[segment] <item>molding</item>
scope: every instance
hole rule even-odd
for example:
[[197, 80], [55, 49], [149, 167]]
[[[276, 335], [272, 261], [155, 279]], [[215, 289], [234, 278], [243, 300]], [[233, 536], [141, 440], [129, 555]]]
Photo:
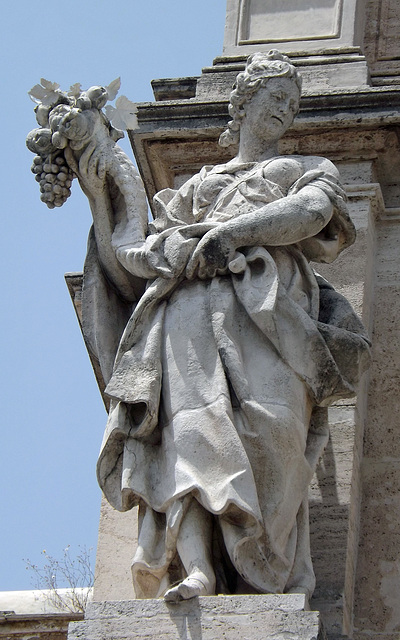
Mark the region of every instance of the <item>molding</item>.
[[[229, 118], [227, 97], [215, 100], [210, 96], [209, 100], [190, 99], [137, 104], [137, 128], [128, 132], [138, 167], [145, 185], [150, 205], [156, 192], [164, 188], [176, 186], [175, 179], [184, 176], [188, 177], [205, 165], [226, 162], [234, 155], [235, 149], [221, 149], [217, 143], [219, 135], [224, 129]], [[354, 90], [329, 90], [318, 95], [308, 92], [302, 97], [300, 112], [292, 126], [282, 140], [281, 148], [284, 153], [310, 154], [326, 156], [334, 161], [356, 161], [370, 159], [374, 160], [384, 153], [386, 143], [384, 138], [396, 127], [400, 127], [400, 86], [379, 88], [375, 87], [361, 88]], [[227, 74], [220, 74], [225, 80]], [[227, 82], [227, 94], [230, 86]]]
[[354, 202], [367, 199], [370, 201], [371, 209], [375, 219], [383, 219], [384, 215], [386, 211], [380, 183], [369, 183], [367, 184], [345, 184], [344, 187], [350, 202]]
[[399, 223], [400, 221], [400, 208], [396, 207], [385, 208], [383, 215], [380, 216], [380, 220], [381, 222], [390, 223]]
[[351, 202], [364, 199], [369, 199], [375, 219], [380, 222], [385, 223], [400, 223], [400, 207], [385, 207], [384, 201], [380, 184], [378, 183], [370, 183], [368, 184], [350, 184], [344, 185], [348, 197]]
[[84, 615], [79, 613], [72, 614], [63, 613], [39, 614], [18, 614], [6, 611], [0, 617], [0, 637], [6, 640], [67, 640], [68, 627], [71, 622], [83, 621]]

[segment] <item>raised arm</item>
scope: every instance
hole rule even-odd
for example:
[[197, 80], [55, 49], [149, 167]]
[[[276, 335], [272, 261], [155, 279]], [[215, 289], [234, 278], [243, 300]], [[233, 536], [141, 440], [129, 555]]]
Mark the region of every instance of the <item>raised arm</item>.
[[117, 248], [121, 242], [144, 243], [147, 229], [147, 205], [143, 186], [136, 170], [125, 154], [115, 145], [104, 141], [102, 145], [92, 139], [78, 160], [71, 149], [65, 149], [65, 156], [78, 178], [81, 187], [88, 199], [92, 214], [94, 231], [99, 259], [102, 267], [108, 279], [124, 298], [129, 299], [136, 298], [143, 286], [117, 257]]
[[[145, 279], [158, 276], [158, 264], [152, 266], [147, 257], [147, 231], [148, 211], [144, 187], [137, 171], [130, 160], [116, 144], [117, 140], [123, 136], [122, 132], [112, 127], [102, 110], [108, 100], [113, 100], [119, 88], [119, 80], [106, 87], [94, 87], [82, 92], [79, 85], [74, 85], [69, 92], [60, 91], [59, 85], [42, 80], [42, 85], [36, 85], [29, 93], [36, 103], [36, 118], [40, 127], [27, 134], [27, 147], [36, 154], [32, 168], [41, 190], [41, 199], [51, 208], [62, 206], [70, 194], [71, 181], [76, 177], [89, 202], [93, 218], [93, 225], [97, 259], [100, 263], [103, 274], [122, 298], [133, 302], [143, 291]], [[154, 258], [154, 251], [149, 257]]]

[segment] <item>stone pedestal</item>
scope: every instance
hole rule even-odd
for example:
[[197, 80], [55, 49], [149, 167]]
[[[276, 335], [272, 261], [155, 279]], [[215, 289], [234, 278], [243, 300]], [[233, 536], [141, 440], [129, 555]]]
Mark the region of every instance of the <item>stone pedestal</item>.
[[281, 2], [277, 0], [228, 0], [223, 54], [224, 58], [220, 62], [275, 48], [289, 54], [292, 59], [300, 58], [299, 64], [302, 68], [304, 86], [335, 87], [368, 85], [368, 71], [367, 62], [362, 50], [366, 13], [366, 0], [315, 0], [311, 3], [307, 0], [301, 0]]
[[289, 637], [298, 640], [323, 640], [325, 636], [321, 627], [318, 611], [305, 611], [305, 596], [299, 594], [285, 595], [214, 596], [197, 598], [177, 604], [168, 604], [160, 599], [93, 603], [88, 606], [84, 621], [71, 623], [67, 640], [102, 640], [107, 637], [116, 640], [184, 640], [260, 640], [264, 639], [285, 640]]
[[362, 42], [365, 17], [365, 0], [315, 0], [311, 3], [307, 0], [299, 0], [281, 3], [276, 0], [228, 0], [224, 45], [224, 55], [233, 55], [248, 54], [274, 47], [290, 52], [297, 51], [310, 52], [355, 47]]

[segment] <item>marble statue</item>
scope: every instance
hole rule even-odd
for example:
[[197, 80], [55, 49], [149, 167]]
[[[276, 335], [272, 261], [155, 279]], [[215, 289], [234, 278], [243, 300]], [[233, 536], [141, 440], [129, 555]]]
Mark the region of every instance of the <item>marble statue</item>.
[[145, 190], [131, 162], [115, 144], [119, 135], [101, 110], [108, 98], [107, 89], [98, 88], [67, 94], [52, 86], [36, 110], [40, 128], [28, 135], [28, 147], [37, 154], [33, 167], [42, 188], [42, 199], [50, 206], [60, 206], [75, 175], [89, 200], [94, 219], [85, 267], [82, 306], [85, 341], [100, 363], [110, 412], [98, 464], [98, 481], [109, 503], [122, 512], [139, 504], [139, 539], [132, 570], [137, 598], [163, 597], [171, 602], [217, 593], [313, 593], [315, 580], [310, 556], [307, 489], [328, 437], [326, 406], [338, 399], [353, 396], [369, 358], [369, 344], [361, 323], [346, 300], [315, 272], [309, 262], [330, 262], [355, 240], [355, 231], [346, 208], [346, 199], [335, 165], [322, 157], [280, 156], [276, 147], [299, 110], [301, 78], [286, 56], [274, 51], [251, 55], [230, 96], [230, 121], [219, 142], [224, 146], [237, 145], [238, 153], [228, 164], [205, 167], [177, 190], [165, 189], [154, 197], [155, 218], [148, 226]]

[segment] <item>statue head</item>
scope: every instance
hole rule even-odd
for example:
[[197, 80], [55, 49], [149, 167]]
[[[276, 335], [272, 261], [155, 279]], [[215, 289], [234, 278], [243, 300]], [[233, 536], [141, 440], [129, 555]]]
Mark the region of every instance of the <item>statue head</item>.
[[265, 53], [258, 52], [252, 55], [247, 59], [245, 70], [238, 74], [232, 91], [230, 95], [229, 112], [232, 119], [228, 124], [226, 129], [221, 135], [219, 139], [219, 144], [224, 147], [236, 144], [239, 142], [241, 122], [244, 116], [243, 105], [251, 100], [253, 96], [261, 87], [265, 87], [270, 80], [274, 78], [287, 78], [293, 81], [301, 94], [301, 77], [297, 70], [291, 63], [288, 57], [275, 49]]

